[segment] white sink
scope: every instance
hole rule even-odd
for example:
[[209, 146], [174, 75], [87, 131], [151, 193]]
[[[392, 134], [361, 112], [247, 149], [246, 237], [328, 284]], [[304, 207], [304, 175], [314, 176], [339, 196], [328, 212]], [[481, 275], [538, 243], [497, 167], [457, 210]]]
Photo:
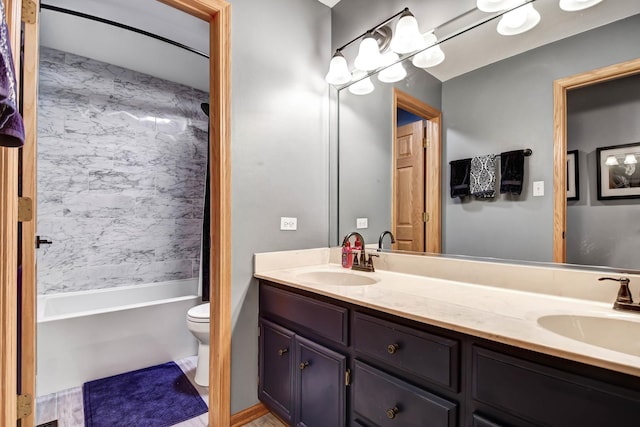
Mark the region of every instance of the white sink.
[[301, 273], [295, 277], [302, 282], [317, 285], [329, 285], [352, 286], [370, 285], [378, 282], [378, 280], [364, 274], [358, 274], [350, 272], [318, 271], [311, 272]]
[[640, 356], [640, 315], [637, 321], [611, 317], [604, 317], [573, 315], [549, 315], [538, 318], [538, 324], [547, 330], [566, 337], [593, 345], [636, 356]]

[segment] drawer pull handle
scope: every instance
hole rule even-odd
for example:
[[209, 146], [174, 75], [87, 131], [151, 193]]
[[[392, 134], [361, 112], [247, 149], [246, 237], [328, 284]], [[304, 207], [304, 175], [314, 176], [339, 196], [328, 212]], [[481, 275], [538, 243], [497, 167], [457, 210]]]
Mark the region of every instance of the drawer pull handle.
[[386, 414], [389, 419], [394, 419], [398, 413], [399, 411], [398, 406], [391, 408], [386, 411]]
[[390, 344], [392, 345], [388, 345], [387, 350], [389, 354], [395, 354], [399, 349], [399, 345], [397, 344]]
[[278, 352], [279, 356], [282, 356], [288, 352], [288, 348], [282, 348], [284, 349], [279, 349]]
[[301, 362], [299, 365], [300, 370], [304, 370], [308, 365], [309, 367], [309, 363], [308, 361], [306, 362]]

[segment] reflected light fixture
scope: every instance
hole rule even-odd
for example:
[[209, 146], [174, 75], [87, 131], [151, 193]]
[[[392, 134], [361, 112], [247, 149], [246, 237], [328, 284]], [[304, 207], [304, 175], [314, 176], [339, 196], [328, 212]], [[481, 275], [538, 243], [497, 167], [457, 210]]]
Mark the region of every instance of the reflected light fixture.
[[329, 70], [325, 78], [326, 82], [333, 85], [342, 85], [347, 83], [351, 81], [351, 74], [348, 68], [347, 62], [342, 53], [337, 50], [330, 62]]
[[560, 0], [559, 6], [562, 10], [571, 12], [583, 10], [591, 7], [596, 5], [603, 0]]
[[417, 21], [413, 14], [406, 7], [395, 27], [395, 34], [391, 41], [391, 50], [399, 54], [405, 54], [413, 52], [420, 49], [423, 43], [422, 34], [420, 33]]
[[523, 33], [535, 27], [540, 21], [541, 17], [539, 12], [534, 8], [532, 3], [528, 3], [504, 14], [499, 21], [497, 28], [498, 33], [502, 35], [514, 35]]
[[432, 30], [429, 32], [424, 34], [423, 39], [424, 47], [432, 46], [415, 55], [412, 60], [413, 65], [419, 68], [427, 68], [436, 66], [443, 62], [445, 58], [445, 54], [437, 43], [437, 38]]
[[387, 67], [378, 73], [378, 78], [381, 82], [388, 83], [398, 82], [406, 77], [407, 73], [401, 62], [396, 62], [400, 59], [397, 53], [389, 51], [383, 55], [383, 66]]
[[619, 164], [617, 159], [614, 155], [610, 155], [606, 158], [605, 163], [605, 165], [610, 166], [618, 165]]
[[356, 70], [353, 74], [352, 81], [356, 82], [349, 86], [349, 92], [355, 95], [365, 95], [370, 93], [374, 91], [374, 86], [370, 78], [371, 77], [362, 78], [368, 75], [366, 72], [361, 70]]
[[624, 164], [637, 164], [637, 160], [635, 154], [626, 154], [624, 161]]
[[371, 32], [368, 32], [364, 37], [359, 46], [359, 51], [357, 56], [354, 61], [354, 65], [356, 69], [364, 71], [372, 71], [378, 68], [382, 65], [383, 61], [379, 48], [378, 43]]
[[[328, 71], [325, 77], [326, 82], [336, 87], [353, 83], [350, 87], [351, 93], [361, 94], [370, 93], [374, 88], [369, 77], [364, 78], [367, 73], [385, 67], [380, 73], [378, 77], [380, 81], [392, 83], [401, 80], [408, 75], [403, 65], [398, 62], [401, 55], [414, 53], [426, 47], [424, 39], [419, 30], [418, 23], [407, 7], [337, 49], [330, 62]], [[358, 54], [354, 61], [354, 69], [353, 74], [349, 69], [349, 65], [343, 54], [343, 50], [359, 40]], [[398, 17], [394, 33], [388, 24]], [[438, 48], [432, 52], [437, 54]], [[356, 86], [352, 91], [351, 86]], [[384, 58], [382, 52], [386, 52]]]

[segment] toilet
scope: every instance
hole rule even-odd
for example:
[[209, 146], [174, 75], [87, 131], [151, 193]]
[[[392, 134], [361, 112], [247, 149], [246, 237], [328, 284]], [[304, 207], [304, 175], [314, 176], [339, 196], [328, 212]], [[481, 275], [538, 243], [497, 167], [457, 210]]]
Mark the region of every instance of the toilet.
[[210, 303], [206, 303], [195, 306], [188, 310], [187, 315], [187, 326], [189, 330], [199, 342], [197, 366], [195, 376], [195, 382], [201, 386], [208, 387], [209, 375], [209, 371], [210, 317]]

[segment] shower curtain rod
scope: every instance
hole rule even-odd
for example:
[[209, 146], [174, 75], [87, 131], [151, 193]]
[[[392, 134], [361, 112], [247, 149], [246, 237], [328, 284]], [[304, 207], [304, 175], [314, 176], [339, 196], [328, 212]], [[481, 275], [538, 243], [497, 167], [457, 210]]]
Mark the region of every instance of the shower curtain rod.
[[175, 46], [209, 59], [209, 55], [196, 49], [158, 35], [124, 24], [98, 17], [80, 12], [55, 6], [40, 3], [41, 9], [45, 9], [67, 14], [95, 21], [127, 30], [153, 38]]

